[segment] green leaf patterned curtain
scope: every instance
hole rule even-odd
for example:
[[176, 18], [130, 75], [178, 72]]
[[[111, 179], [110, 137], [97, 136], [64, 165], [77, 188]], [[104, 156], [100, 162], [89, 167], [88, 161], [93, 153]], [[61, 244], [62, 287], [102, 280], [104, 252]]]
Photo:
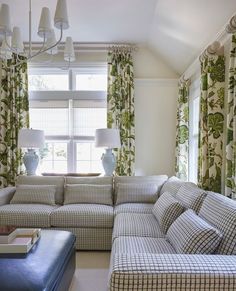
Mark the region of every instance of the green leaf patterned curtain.
[[215, 56], [204, 58], [201, 64], [201, 86], [200, 109], [199, 134], [199, 146], [198, 169], [198, 182], [199, 186], [206, 190], [209, 190], [221, 193], [221, 189], [223, 150], [224, 109], [224, 97], [225, 75], [225, 62], [224, 57], [215, 55]]
[[1, 77], [0, 100], [0, 188], [10, 185], [14, 185], [16, 179], [20, 172], [21, 160], [21, 153], [17, 146], [18, 133], [20, 128], [28, 127], [29, 121], [28, 113], [29, 109], [28, 102], [28, 86], [27, 63], [23, 63], [18, 66], [9, 68], [9, 64], [14, 64], [16, 61], [15, 57], [11, 60], [7, 60], [7, 67], [5, 62], [1, 62]]
[[236, 199], [236, 33], [232, 37], [231, 50], [230, 55], [229, 78], [228, 96], [227, 105], [227, 131], [226, 152], [226, 180], [225, 195], [234, 199]]
[[108, 110], [107, 117], [108, 128], [117, 128], [120, 130], [121, 142], [121, 149], [114, 149], [117, 161], [116, 175], [128, 175], [126, 176], [134, 175], [135, 151], [135, 129], [134, 120], [135, 116], [134, 103], [134, 79], [132, 53], [128, 50], [121, 50], [117, 48], [108, 54], [108, 85], [107, 106]]
[[188, 172], [189, 150], [189, 84], [189, 80], [185, 82], [179, 82], [178, 106], [177, 112], [177, 116], [176, 139], [175, 162], [175, 172], [177, 177], [185, 181], [189, 180], [188, 179]]

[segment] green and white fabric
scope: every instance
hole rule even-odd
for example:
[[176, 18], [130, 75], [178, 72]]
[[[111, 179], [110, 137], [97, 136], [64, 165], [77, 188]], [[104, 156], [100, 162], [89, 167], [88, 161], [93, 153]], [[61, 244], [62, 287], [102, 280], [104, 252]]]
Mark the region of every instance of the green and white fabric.
[[21, 171], [22, 157], [21, 152], [18, 148], [18, 133], [21, 128], [28, 127], [29, 123], [29, 118], [28, 114], [29, 110], [28, 97], [28, 84], [27, 63], [25, 62], [18, 66], [9, 68], [10, 64], [15, 64], [15, 59], [11, 60], [6, 63], [2, 61], [0, 68], [1, 73], [0, 100], [0, 189], [9, 185], [14, 185], [17, 177]]
[[135, 123], [134, 94], [134, 79], [132, 55], [128, 48], [127, 50], [117, 48], [108, 53], [108, 82], [107, 105], [108, 112], [107, 113], [107, 124], [108, 128], [116, 128], [120, 130], [121, 144], [121, 149], [114, 149], [117, 161], [116, 174], [121, 176], [125, 175], [129, 176], [134, 175], [135, 155]]
[[236, 34], [232, 35], [232, 39], [230, 55], [229, 78], [228, 94], [227, 107], [227, 131], [226, 152], [226, 180], [225, 195], [231, 198], [236, 199]]
[[56, 205], [55, 202], [55, 198], [56, 186], [54, 185], [19, 185], [16, 187], [16, 191], [10, 203], [13, 204], [39, 204]]
[[223, 153], [223, 139], [224, 117], [224, 101], [225, 79], [225, 62], [224, 57], [215, 55], [215, 56], [205, 58], [201, 63], [201, 86], [200, 109], [199, 134], [199, 146], [198, 169], [198, 185], [205, 190], [208, 190], [221, 193], [221, 188]]
[[182, 180], [187, 181], [188, 179], [188, 171], [189, 149], [189, 85], [189, 81], [185, 82], [179, 82], [179, 90], [177, 110], [177, 118], [176, 135], [176, 139], [175, 162], [175, 170], [176, 176]]

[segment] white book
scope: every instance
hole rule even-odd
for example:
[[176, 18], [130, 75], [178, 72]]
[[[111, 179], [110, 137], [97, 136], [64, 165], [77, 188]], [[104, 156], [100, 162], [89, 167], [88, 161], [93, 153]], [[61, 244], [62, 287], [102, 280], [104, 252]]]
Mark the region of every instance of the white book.
[[[10, 243], [6, 244], [0, 244], [0, 253], [4, 254], [9, 253], [15, 254], [18, 253], [18, 254], [22, 253], [28, 253], [35, 243], [37, 242], [41, 235], [41, 229], [17, 229], [17, 233], [15, 237]], [[33, 233], [35, 237], [30, 237]]]
[[17, 233], [17, 229], [15, 230], [9, 234], [7, 235], [0, 235], [0, 244], [7, 244], [9, 243], [16, 237]]

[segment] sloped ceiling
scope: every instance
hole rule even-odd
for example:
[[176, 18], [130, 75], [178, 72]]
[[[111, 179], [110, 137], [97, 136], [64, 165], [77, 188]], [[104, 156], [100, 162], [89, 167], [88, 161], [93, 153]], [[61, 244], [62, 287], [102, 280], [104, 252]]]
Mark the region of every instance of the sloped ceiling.
[[[198, 55], [203, 47], [211, 40], [228, 20], [236, 11], [236, 0], [67, 0], [68, 9], [70, 24], [69, 30], [65, 31], [64, 37], [70, 35], [74, 41], [81, 42], [101, 43], [105, 42], [114, 43], [134, 43], [148, 46], [172, 68], [175, 72], [182, 73]], [[6, 3], [10, 5], [12, 25], [21, 27], [24, 41], [28, 41], [28, 14], [29, 0], [0, 0], [0, 3]], [[56, 4], [56, 0], [32, 0], [33, 36], [33, 41], [41, 41], [37, 34], [37, 28], [40, 16], [41, 8], [45, 6], [49, 7], [53, 18]]]

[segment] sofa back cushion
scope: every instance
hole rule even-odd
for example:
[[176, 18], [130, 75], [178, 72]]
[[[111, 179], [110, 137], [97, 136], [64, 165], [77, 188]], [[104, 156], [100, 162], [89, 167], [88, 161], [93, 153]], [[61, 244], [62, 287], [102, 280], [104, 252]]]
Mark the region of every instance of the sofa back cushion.
[[16, 191], [10, 203], [11, 204], [40, 204], [55, 205], [55, 200], [56, 186], [54, 185], [19, 185], [16, 187]]
[[81, 204], [83, 203], [98, 204], [113, 205], [112, 194], [112, 185], [107, 184], [109, 185], [79, 184], [67, 184], [65, 187], [64, 201], [64, 205], [69, 204]]
[[199, 216], [201, 217], [216, 227], [220, 230], [223, 236], [222, 240], [217, 250], [217, 254], [228, 255], [236, 255], [236, 202], [218, 193], [208, 192], [207, 196], [205, 199], [199, 212]]
[[157, 185], [157, 194], [159, 197], [160, 190], [163, 185], [168, 178], [168, 176], [166, 175], [155, 175], [151, 176], [115, 176], [114, 179], [114, 192], [115, 196], [114, 199], [116, 202], [117, 190], [117, 185], [121, 183], [122, 183], [129, 184], [127, 183], [134, 184], [142, 184], [153, 183]]
[[156, 184], [154, 183], [144, 183], [146, 184], [138, 183], [119, 183], [115, 186], [117, 187], [117, 191], [116, 195], [117, 197], [116, 201], [116, 205], [124, 203], [155, 203], [157, 199], [158, 195], [157, 194], [158, 188]]
[[182, 203], [180, 202], [169, 193], [165, 192], [157, 201], [154, 206], [152, 211], [154, 215], [158, 221], [164, 233], [167, 233], [168, 230], [171, 225], [182, 213], [185, 209]]
[[193, 210], [189, 209], [179, 216], [176, 220], [170, 227], [167, 233], [167, 238], [178, 253], [189, 254], [210, 254], [214, 253], [218, 246], [222, 237], [222, 236], [219, 230], [209, 224], [204, 220], [197, 215]]
[[73, 177], [67, 176], [69, 177], [65, 177], [65, 184], [82, 184], [99, 185], [112, 185], [113, 183], [113, 178], [109, 176], [110, 177]]
[[16, 185], [54, 185], [56, 186], [56, 190], [55, 197], [56, 204], [63, 204], [63, 200], [64, 200], [63, 196], [64, 190], [64, 177], [56, 176], [46, 176], [48, 177], [40, 176], [19, 176], [17, 180]]
[[198, 213], [203, 202], [206, 196], [207, 195], [205, 191], [197, 187], [197, 185], [193, 183], [189, 182], [184, 182], [179, 189], [176, 194], [176, 198], [181, 201], [185, 207], [185, 208], [189, 208], [192, 209]]
[[174, 176], [173, 176], [169, 178], [163, 185], [160, 191], [160, 195], [161, 195], [166, 192], [170, 192], [168, 193], [175, 195], [181, 186], [184, 182], [182, 181], [178, 178]]

